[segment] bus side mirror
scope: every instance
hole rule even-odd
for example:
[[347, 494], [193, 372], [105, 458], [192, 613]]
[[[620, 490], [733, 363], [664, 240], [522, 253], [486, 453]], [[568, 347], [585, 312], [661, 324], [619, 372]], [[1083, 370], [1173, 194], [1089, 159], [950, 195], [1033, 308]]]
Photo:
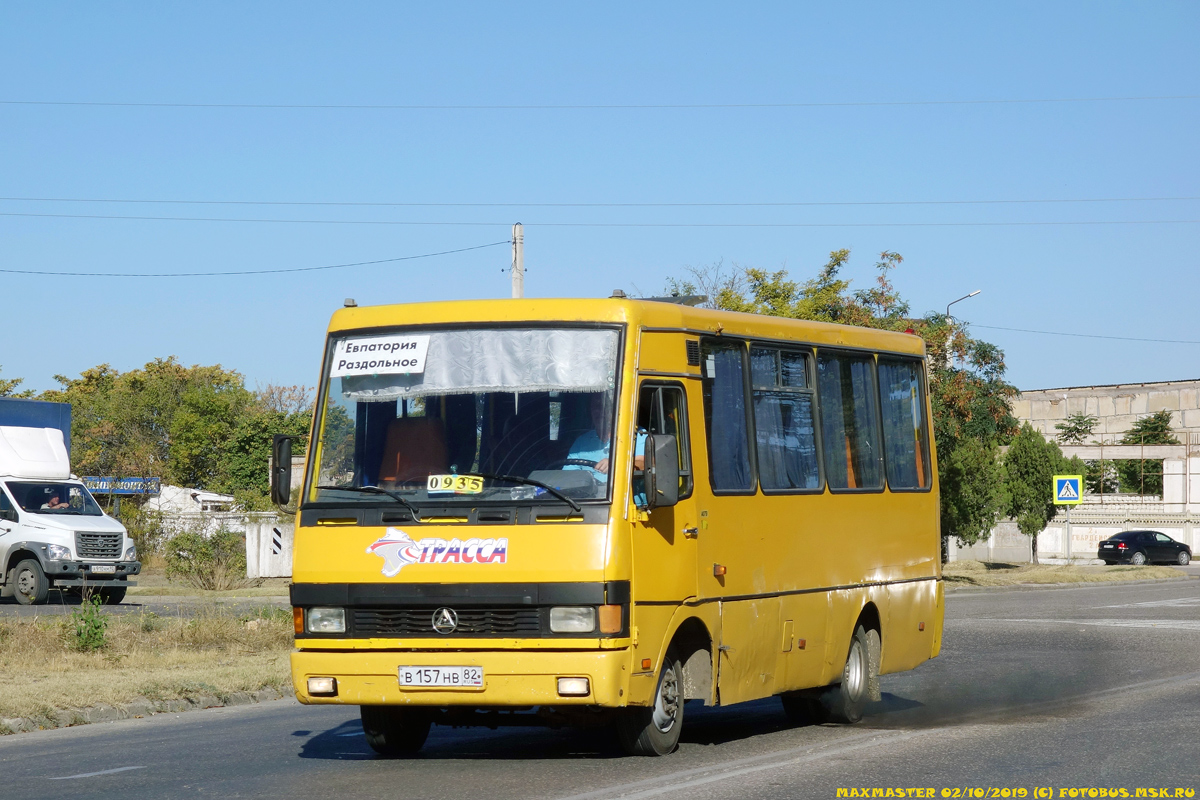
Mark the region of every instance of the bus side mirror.
[[648, 509], [672, 506], [678, 503], [679, 474], [678, 453], [675, 436], [664, 434], [648, 434], [644, 447], [644, 477], [647, 505]]
[[270, 489], [271, 498], [272, 502], [280, 506], [286, 506], [290, 500], [291, 482], [292, 443], [295, 437], [276, 433], [273, 438]]

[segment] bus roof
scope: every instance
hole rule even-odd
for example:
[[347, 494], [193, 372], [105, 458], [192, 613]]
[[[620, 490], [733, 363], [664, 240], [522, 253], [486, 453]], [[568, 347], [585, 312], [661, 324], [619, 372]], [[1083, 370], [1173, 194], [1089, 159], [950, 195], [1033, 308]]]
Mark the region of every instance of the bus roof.
[[597, 299], [509, 299], [450, 301], [343, 308], [333, 313], [328, 333], [400, 327], [471, 322], [487, 323], [552, 322], [626, 323], [633, 327], [682, 331], [702, 335], [725, 335], [776, 340], [791, 340], [819, 345], [852, 347], [924, 356], [924, 341], [915, 335], [845, 325], [699, 308], [669, 302], [623, 298]]

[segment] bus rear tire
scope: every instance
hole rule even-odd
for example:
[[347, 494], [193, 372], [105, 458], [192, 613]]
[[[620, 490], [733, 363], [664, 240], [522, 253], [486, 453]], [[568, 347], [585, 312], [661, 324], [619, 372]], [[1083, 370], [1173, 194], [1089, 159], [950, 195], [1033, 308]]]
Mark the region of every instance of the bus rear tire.
[[852, 639], [843, 671], [840, 685], [830, 688], [822, 697], [822, 704], [826, 710], [828, 721], [850, 724], [860, 721], [871, 692], [872, 677], [878, 675], [878, 648], [872, 647], [871, 636], [861, 623], [856, 629]]
[[666, 756], [677, 748], [683, 723], [684, 705], [682, 664], [673, 650], [668, 652], [658, 678], [654, 706], [647, 708], [625, 708], [617, 721], [618, 738], [623, 748], [629, 755], [651, 756]]
[[430, 717], [424, 710], [392, 706], [364, 706], [360, 706], [360, 716], [368, 744], [377, 753], [390, 759], [415, 755], [426, 741], [432, 722]]

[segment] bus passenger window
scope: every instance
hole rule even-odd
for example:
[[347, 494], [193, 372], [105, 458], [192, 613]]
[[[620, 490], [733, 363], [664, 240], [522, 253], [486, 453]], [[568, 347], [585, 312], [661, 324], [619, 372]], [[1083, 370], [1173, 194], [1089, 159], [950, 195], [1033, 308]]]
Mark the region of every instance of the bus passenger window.
[[882, 402], [882, 415], [886, 470], [889, 487], [895, 489], [916, 489], [929, 487], [927, 443], [924, 415], [925, 402], [921, 382], [921, 365], [918, 361], [880, 358], [878, 367]]
[[808, 378], [807, 358], [803, 353], [772, 348], [752, 347], [750, 351], [752, 393], [756, 438], [759, 481], [764, 492], [815, 489], [821, 487], [815, 436], [813, 393]]
[[743, 373], [744, 349], [740, 344], [723, 344], [707, 341], [702, 344], [703, 396], [711, 484], [714, 491], [737, 492], [754, 492], [754, 485], [749, 456], [745, 390]]
[[826, 481], [831, 490], [844, 489], [881, 489], [884, 483], [879, 442], [879, 412], [872, 357], [835, 353], [820, 353], [818, 357], [818, 383], [823, 450]]

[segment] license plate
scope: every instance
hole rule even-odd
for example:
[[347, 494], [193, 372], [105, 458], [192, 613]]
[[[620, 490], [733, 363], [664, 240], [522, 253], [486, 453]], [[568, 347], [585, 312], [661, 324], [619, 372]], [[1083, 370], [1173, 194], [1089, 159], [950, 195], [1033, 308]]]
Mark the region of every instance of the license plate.
[[483, 668], [468, 666], [427, 666], [417, 667], [399, 666], [398, 671], [398, 678], [400, 687], [442, 687], [483, 688]]
[[117, 568], [113, 565], [93, 565], [90, 571], [95, 574], [115, 574]]
[[1114, 545], [1108, 544], [1103, 544], [1102, 547], [1104, 549], [1111, 549], [1115, 546]]

